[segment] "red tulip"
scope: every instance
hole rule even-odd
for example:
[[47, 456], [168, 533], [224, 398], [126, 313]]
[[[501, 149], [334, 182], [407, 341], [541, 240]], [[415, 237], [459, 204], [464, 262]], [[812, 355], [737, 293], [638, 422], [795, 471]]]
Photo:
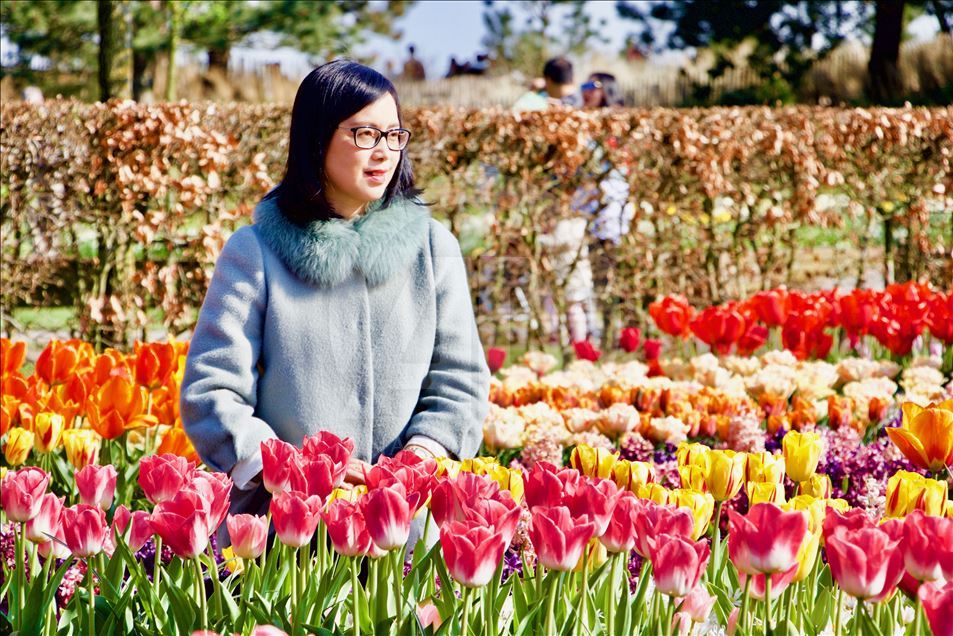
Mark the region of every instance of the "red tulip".
[[[792, 582], [797, 574], [800, 564], [796, 564], [784, 572], [777, 572], [769, 575], [765, 574], [751, 575], [753, 576], [749, 590], [752, 597], [758, 600], [764, 600], [766, 592], [766, 578], [770, 575], [771, 585], [771, 599], [775, 600], [783, 593]], [[749, 575], [743, 572], [739, 572], [739, 584], [742, 588], [745, 586]]]
[[769, 334], [768, 329], [761, 325], [751, 323], [742, 337], [737, 342], [738, 353], [745, 356], [749, 356], [766, 343]]
[[19, 470], [7, 473], [2, 482], [0, 489], [0, 501], [7, 516], [12, 522], [27, 522], [39, 513], [43, 495], [45, 494], [50, 478], [49, 474], [37, 467], [28, 467]]
[[473, 523], [452, 521], [440, 528], [440, 539], [442, 551], [450, 576], [465, 587], [483, 587], [489, 582], [501, 561], [508, 542], [501, 532], [495, 528]]
[[751, 507], [747, 515], [741, 515], [733, 510], [729, 510], [730, 530], [728, 541], [729, 547], [729, 557], [739, 572], [750, 574], [785, 572], [798, 563], [797, 558], [801, 545], [807, 537], [808, 527], [808, 516], [802, 511], [786, 512], [773, 503], [761, 503]]
[[71, 341], [63, 342], [53, 338], [40, 354], [35, 365], [34, 374], [43, 380], [47, 385], [51, 386], [63, 383], [74, 375], [81, 360], [81, 351]]
[[148, 512], [139, 510], [131, 513], [124, 505], [120, 505], [115, 512], [112, 524], [112, 532], [123, 536], [129, 528], [127, 545], [132, 552], [136, 552], [141, 549], [149, 539], [153, 537], [155, 533], [152, 525], [151, 516]]
[[691, 321], [690, 328], [696, 336], [720, 354], [727, 354], [731, 348], [745, 333], [747, 329], [747, 322], [743, 314], [730, 306], [710, 306]]
[[576, 357], [581, 360], [585, 360], [595, 362], [601, 357], [602, 352], [595, 347], [592, 342], [588, 340], [578, 341], [573, 343], [573, 346]]
[[409, 536], [410, 526], [416, 507], [418, 495], [412, 495], [413, 501], [409, 502], [405, 489], [399, 482], [388, 487], [377, 488], [369, 491], [362, 501], [367, 528], [375, 544], [385, 551], [393, 550], [405, 545]]
[[272, 438], [261, 443], [261, 449], [263, 466], [262, 477], [263, 483], [267, 491], [273, 495], [291, 490], [290, 480], [293, 469], [300, 463], [300, 453], [296, 447], [276, 438]]
[[318, 496], [308, 496], [298, 492], [284, 492], [277, 495], [272, 499], [270, 507], [277, 537], [284, 544], [295, 548], [299, 548], [307, 544], [313, 536], [320, 520], [320, 513], [322, 502]]
[[840, 315], [840, 323], [848, 336], [851, 346], [856, 347], [860, 336], [869, 333], [870, 329], [878, 314], [878, 308], [876, 292], [865, 290], [854, 290], [849, 294], [843, 296], [839, 299]]
[[117, 477], [117, 472], [114, 466], [110, 465], [101, 466], [90, 464], [75, 473], [75, 479], [81, 502], [89, 505], [98, 506], [105, 510], [110, 508], [115, 494]]
[[335, 499], [328, 506], [326, 511], [321, 514], [329, 534], [333, 549], [341, 555], [354, 557], [366, 554], [371, 550], [373, 543], [371, 536], [367, 529], [366, 522], [362, 509], [360, 505], [343, 499]]
[[635, 327], [622, 328], [619, 341], [619, 346], [628, 353], [633, 353], [638, 349], [641, 338], [641, 330]]
[[927, 516], [921, 510], [914, 510], [903, 519], [903, 534], [904, 540], [901, 544], [906, 570], [912, 577], [920, 581], [930, 582], [947, 578], [944, 573], [944, 563], [953, 563], [953, 518]]
[[505, 362], [507, 355], [506, 349], [492, 347], [487, 350], [487, 362], [491, 374], [494, 374], [502, 368]]
[[694, 314], [694, 310], [682, 296], [668, 296], [649, 305], [649, 313], [660, 330], [670, 335], [680, 337], [687, 335], [689, 324]]
[[560, 571], [570, 571], [576, 567], [588, 542], [592, 537], [596, 526], [586, 517], [574, 519], [566, 506], [546, 507], [540, 506], [532, 510], [532, 514], [529, 535], [540, 562], [549, 569]]
[[646, 360], [657, 360], [660, 356], [662, 344], [660, 340], [656, 339], [646, 339], [643, 345], [643, 350]]
[[82, 558], [93, 556], [102, 552], [106, 541], [108, 528], [105, 513], [100, 507], [83, 504], [78, 504], [72, 507], [63, 509], [62, 516], [62, 525], [65, 542], [74, 556]]
[[636, 497], [630, 492], [623, 492], [617, 501], [605, 532], [601, 535], [600, 540], [609, 553], [630, 552], [635, 548], [637, 541], [635, 521], [643, 505], [641, 500]]
[[854, 530], [841, 527], [835, 529], [826, 539], [826, 551], [833, 578], [840, 587], [848, 594], [862, 600], [884, 600], [896, 587], [904, 574], [904, 563], [903, 554], [899, 546], [901, 540], [892, 538], [888, 532], [880, 528], [870, 527]]
[[226, 524], [233, 552], [236, 557], [254, 559], [259, 557], [265, 551], [268, 534], [268, 522], [267, 517], [247, 514], [228, 515]]
[[58, 497], [52, 493], [46, 493], [40, 499], [40, 505], [38, 513], [25, 524], [25, 535], [31, 542], [41, 544], [49, 541], [56, 536], [61, 524], [62, 513], [64, 508], [63, 504], [64, 498]]
[[173, 454], [164, 454], [143, 457], [140, 462], [138, 482], [148, 500], [155, 504], [170, 500], [191, 480], [195, 465], [184, 458]]
[[759, 292], [752, 296], [749, 302], [760, 320], [769, 327], [776, 327], [784, 324], [790, 310], [790, 303], [788, 291], [782, 287], [770, 290]]
[[953, 604], [953, 578], [944, 583], [936, 582], [922, 585], [918, 591], [918, 595], [921, 602], [930, 628], [935, 636], [953, 636], [953, 611], [949, 611]]
[[932, 335], [949, 347], [953, 345], [953, 291], [945, 295], [939, 294], [930, 301], [929, 308], [926, 318], [926, 323]]
[[657, 549], [652, 559], [652, 570], [657, 590], [663, 594], [674, 597], [686, 596], [697, 586], [706, 567], [710, 554], [710, 549], [707, 543], [703, 541], [694, 542], [679, 535], [663, 535], [658, 536]]
[[694, 518], [688, 508], [660, 505], [645, 499], [637, 511], [635, 519], [636, 544], [635, 549], [638, 554], [647, 560], [652, 558], [658, 546], [658, 540], [662, 535], [673, 536], [681, 536], [690, 540], [694, 531]]
[[153, 529], [174, 554], [185, 559], [193, 558], [206, 550], [211, 532], [209, 525], [210, 503], [194, 490], [186, 489], [178, 492], [170, 499], [160, 502], [154, 510], [151, 518]]

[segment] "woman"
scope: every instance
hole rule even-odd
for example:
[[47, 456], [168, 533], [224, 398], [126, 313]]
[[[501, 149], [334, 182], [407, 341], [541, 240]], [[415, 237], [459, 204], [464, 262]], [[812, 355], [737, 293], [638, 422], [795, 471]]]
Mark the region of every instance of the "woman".
[[181, 394], [182, 424], [204, 462], [212, 469], [229, 473], [234, 482], [232, 511], [263, 513], [269, 500], [260, 484], [261, 442], [276, 437], [300, 447], [303, 437], [325, 430], [355, 441], [354, 459], [348, 469], [348, 481], [360, 483], [366, 463], [406, 448], [424, 456], [472, 457], [478, 449], [488, 402], [489, 375], [475, 323], [463, 259], [456, 239], [421, 204], [405, 150], [411, 134], [403, 127], [395, 88], [389, 80], [370, 68], [348, 60], [336, 60], [314, 70], [301, 82], [292, 111], [288, 157], [283, 180], [255, 207], [253, 224], [235, 231], [220, 254], [192, 337]]
[[584, 106], [587, 109], [623, 106], [623, 99], [614, 74], [596, 72], [591, 74], [581, 88]]

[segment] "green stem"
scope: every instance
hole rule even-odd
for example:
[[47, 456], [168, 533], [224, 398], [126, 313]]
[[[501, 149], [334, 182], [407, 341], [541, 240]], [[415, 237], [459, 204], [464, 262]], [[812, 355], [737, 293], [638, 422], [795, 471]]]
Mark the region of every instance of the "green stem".
[[543, 567], [537, 556], [536, 567], [535, 581], [536, 593], [536, 599], [538, 603], [543, 597], [542, 585], [543, 583]]
[[350, 568], [352, 591], [352, 606], [353, 636], [360, 636], [360, 619], [359, 598], [358, 591], [359, 587], [358, 572], [358, 562], [361, 557], [352, 557], [350, 560]]
[[471, 589], [468, 587], [464, 587], [463, 594], [463, 604], [464, 602], [462, 621], [461, 636], [469, 636], [469, 617], [471, 601]]
[[[748, 612], [750, 597], [750, 588], [752, 576], [748, 575], [746, 577], [742, 600], [742, 603], [737, 624], [738, 633], [744, 633], [743, 628], [747, 626]], [[754, 624], [753, 619], [750, 623]]]
[[196, 576], [196, 599], [199, 605], [202, 630], [207, 629], [208, 623], [208, 616], [207, 601], [205, 593], [204, 576], [202, 571], [201, 562], [197, 555], [193, 560], [194, 568]]
[[584, 628], [588, 631], [588, 620], [587, 616], [588, 606], [588, 562], [589, 550], [587, 545], [583, 552], [582, 577], [580, 611], [579, 619], [576, 623], [577, 633], [581, 633]]
[[604, 613], [606, 617], [606, 633], [610, 636], [614, 636], [615, 632], [615, 623], [614, 619], [615, 607], [615, 594], [618, 584], [618, 566], [621, 561], [622, 553], [612, 556], [612, 561], [610, 567], [610, 574], [607, 591], [607, 604]]
[[841, 615], [842, 593], [842, 589], [838, 586], [836, 594], [836, 597], [834, 609], [834, 636], [840, 636]]
[[545, 633], [549, 636], [554, 635], [554, 614], [555, 600], [560, 582], [562, 577], [562, 573], [554, 573], [550, 574], [550, 587], [548, 591], [546, 618], [546, 626]]
[[157, 534], [155, 534], [155, 550], [153, 574], [153, 585], [156, 596], [156, 598], [159, 598], [160, 592], [160, 581], [162, 569], [162, 538]]
[[399, 548], [394, 551], [393, 558], [393, 579], [396, 609], [396, 619], [397, 633], [400, 633], [402, 621], [402, 612], [403, 608], [402, 597], [403, 565], [403, 548]]
[[765, 593], [764, 600], [765, 606], [764, 610], [765, 630], [765, 634], [770, 634], [772, 630], [771, 615], [771, 574], [765, 574]]
[[716, 579], [721, 570], [719, 558], [721, 550], [720, 523], [723, 501], [717, 503], [714, 521], [714, 532], [713, 536], [711, 560], [712, 570], [712, 581], [716, 583], [719, 582]]
[[286, 546], [287, 551], [286, 555], [290, 563], [291, 595], [291, 604], [293, 633], [297, 633], [296, 626], [296, 618], [297, 614], [296, 610], [299, 598], [298, 579], [297, 554], [296, 549], [290, 546]]
[[215, 600], [215, 609], [219, 617], [223, 614], [223, 588], [220, 579], [214, 552], [210, 541], [207, 546], [207, 551], [209, 559], [209, 574], [212, 582], [213, 592]]
[[93, 578], [93, 568], [88, 557], [86, 562], [87, 568], [86, 577], [87, 575], [88, 603], [88, 615], [89, 635], [95, 635], [95, 588]]
[[852, 636], [855, 636], [860, 633], [859, 626], [860, 626], [861, 616], [864, 612], [864, 602], [858, 599], [853, 618], [851, 632]]
[[25, 539], [24, 535], [25, 529], [25, 524], [18, 522], [19, 530], [14, 526], [16, 557], [16, 563], [15, 567], [17, 588], [17, 595], [15, 619], [14, 623], [19, 629], [23, 627], [22, 622], [22, 615], [25, 603], [25, 568], [24, 564], [25, 556]]
[[921, 629], [921, 603], [918, 596], [915, 604], [914, 605], [914, 615], [912, 633], [911, 631], [912, 636], [919, 636]]

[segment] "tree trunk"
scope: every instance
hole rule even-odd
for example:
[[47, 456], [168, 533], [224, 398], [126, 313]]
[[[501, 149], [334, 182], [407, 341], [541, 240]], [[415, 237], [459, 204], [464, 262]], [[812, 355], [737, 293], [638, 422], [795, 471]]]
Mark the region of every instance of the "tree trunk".
[[175, 100], [176, 93], [175, 60], [176, 51], [178, 46], [179, 32], [179, 18], [181, 10], [177, 2], [173, 1], [167, 4], [167, 9], [169, 14], [168, 64], [167, 65], [166, 84], [165, 101], [170, 102]]
[[229, 49], [211, 48], [207, 50], [208, 60], [208, 70], [218, 69], [221, 72], [223, 76], [227, 75], [227, 70], [230, 53]]
[[902, 86], [898, 63], [900, 45], [903, 27], [903, 19], [905, 0], [876, 0], [875, 28], [868, 67], [868, 95], [871, 100], [878, 103], [886, 103], [898, 99]]
[[97, 0], [97, 18], [99, 42], [98, 59], [98, 80], [100, 101], [104, 102], [109, 100], [112, 96], [111, 75], [113, 61], [115, 53], [114, 20], [113, 5], [112, 0]]

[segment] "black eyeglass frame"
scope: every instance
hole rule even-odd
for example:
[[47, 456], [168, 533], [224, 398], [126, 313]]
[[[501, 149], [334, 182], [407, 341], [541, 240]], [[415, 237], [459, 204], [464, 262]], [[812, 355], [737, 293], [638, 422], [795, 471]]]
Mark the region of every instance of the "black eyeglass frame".
[[[403, 151], [407, 146], [412, 136], [412, 131], [402, 128], [395, 128], [385, 131], [373, 126], [366, 126], [344, 127], [339, 126], [338, 129], [349, 130], [352, 134], [355, 145], [361, 149], [373, 149], [380, 143], [381, 139], [387, 139], [386, 146], [393, 151]], [[368, 147], [361, 146], [357, 140], [357, 135], [358, 131], [363, 129], [369, 129], [378, 133], [378, 137], [372, 146]], [[407, 132], [407, 140], [402, 147], [395, 148], [390, 145], [389, 140], [389, 134], [392, 132]]]

